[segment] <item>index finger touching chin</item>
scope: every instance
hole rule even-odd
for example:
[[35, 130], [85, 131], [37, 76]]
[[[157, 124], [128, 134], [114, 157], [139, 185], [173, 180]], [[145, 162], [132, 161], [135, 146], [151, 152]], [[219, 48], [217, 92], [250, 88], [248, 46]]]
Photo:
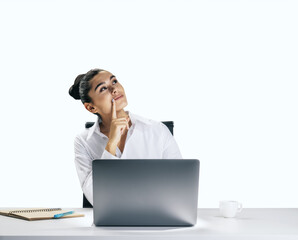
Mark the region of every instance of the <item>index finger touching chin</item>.
[[117, 118], [116, 109], [116, 103], [114, 99], [112, 99], [112, 119], [116, 119]]

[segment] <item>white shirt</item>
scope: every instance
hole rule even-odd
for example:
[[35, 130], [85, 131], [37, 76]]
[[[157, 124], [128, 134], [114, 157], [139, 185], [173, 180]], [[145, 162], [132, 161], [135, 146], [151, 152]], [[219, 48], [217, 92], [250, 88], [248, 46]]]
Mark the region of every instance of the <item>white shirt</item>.
[[128, 131], [123, 152], [122, 154], [118, 147], [116, 148], [116, 157], [104, 149], [108, 141], [108, 137], [100, 132], [99, 120], [90, 128], [86, 129], [81, 133], [77, 135], [74, 142], [75, 156], [75, 162], [78, 175], [82, 189], [89, 202], [93, 205], [92, 176], [92, 161], [96, 159], [175, 159], [182, 159], [181, 153], [173, 136], [167, 127], [161, 122], [156, 121], [138, 116], [127, 111], [132, 124]]

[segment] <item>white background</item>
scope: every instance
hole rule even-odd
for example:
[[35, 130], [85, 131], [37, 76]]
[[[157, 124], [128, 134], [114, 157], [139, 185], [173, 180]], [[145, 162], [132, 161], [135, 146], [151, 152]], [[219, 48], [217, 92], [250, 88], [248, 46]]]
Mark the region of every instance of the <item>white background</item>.
[[96, 67], [108, 70], [115, 74], [125, 88], [129, 104], [126, 109], [139, 115], [160, 121], [171, 120], [175, 122], [174, 135], [184, 158], [199, 158], [201, 163], [199, 207], [218, 207], [218, 200], [229, 199], [242, 201], [245, 207], [298, 207], [297, 185], [298, 181], [297, 169], [298, 119], [297, 107], [298, 99], [298, 43], [298, 1], [213, 1], [170, 0], [116, 1], [85, 0], [79, 1], [31, 1], [1, 0], [0, 5], [0, 73], [1, 89], [0, 100], [1, 106], [0, 139], [1, 143], [0, 168], [0, 207], [82, 207], [82, 193], [74, 165], [73, 140], [76, 134], [83, 130], [85, 121], [95, 121], [95, 116], [85, 110], [81, 102], [75, 100], [68, 95], [68, 90], [77, 75]]

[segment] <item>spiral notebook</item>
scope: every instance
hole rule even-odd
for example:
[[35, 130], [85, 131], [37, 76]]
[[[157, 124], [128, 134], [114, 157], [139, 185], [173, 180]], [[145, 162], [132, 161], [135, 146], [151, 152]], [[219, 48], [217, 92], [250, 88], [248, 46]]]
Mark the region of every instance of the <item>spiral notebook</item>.
[[[36, 220], [53, 219], [54, 219], [54, 215], [64, 213], [68, 211], [60, 208], [29, 208], [27, 209], [8, 209], [2, 210], [0, 208], [0, 215], [2, 215], [10, 217], [18, 218], [30, 221]], [[82, 214], [74, 212], [74, 213], [60, 217], [61, 218], [66, 218], [81, 217], [85, 216]]]

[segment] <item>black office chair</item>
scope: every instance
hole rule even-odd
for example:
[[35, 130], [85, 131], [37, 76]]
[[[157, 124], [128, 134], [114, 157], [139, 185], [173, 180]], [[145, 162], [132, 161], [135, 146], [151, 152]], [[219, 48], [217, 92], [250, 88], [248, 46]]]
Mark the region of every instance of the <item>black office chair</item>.
[[[166, 125], [172, 134], [173, 135], [174, 122], [172, 121], [163, 121], [162, 123]], [[93, 207], [87, 199], [83, 193], [83, 208], [91, 208]], [[94, 124], [94, 122], [86, 122], [85, 124], [85, 128], [89, 128], [93, 126]]]

